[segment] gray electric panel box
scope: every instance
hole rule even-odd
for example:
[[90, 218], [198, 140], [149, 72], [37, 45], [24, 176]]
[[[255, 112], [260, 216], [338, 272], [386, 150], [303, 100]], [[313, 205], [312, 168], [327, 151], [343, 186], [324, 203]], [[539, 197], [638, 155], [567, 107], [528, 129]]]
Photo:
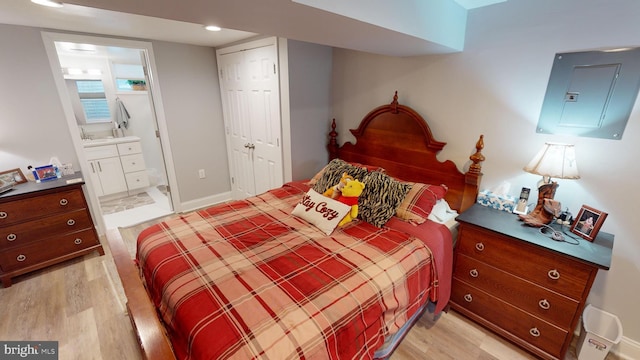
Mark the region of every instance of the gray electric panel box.
[[640, 83], [640, 48], [626, 48], [622, 49], [567, 53], [556, 54], [537, 128], [538, 133], [570, 135], [620, 140], [638, 94]]

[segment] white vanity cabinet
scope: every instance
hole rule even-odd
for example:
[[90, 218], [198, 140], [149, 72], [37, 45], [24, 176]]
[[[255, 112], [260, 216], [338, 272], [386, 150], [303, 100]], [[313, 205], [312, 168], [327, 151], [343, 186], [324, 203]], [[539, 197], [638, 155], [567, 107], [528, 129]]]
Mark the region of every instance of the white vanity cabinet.
[[134, 190], [146, 188], [150, 185], [142, 151], [140, 141], [132, 142], [117, 144], [118, 150], [128, 189], [131, 193], [136, 191]]
[[119, 193], [132, 194], [139, 192], [150, 185], [140, 141], [138, 137], [124, 137], [126, 138], [106, 139], [87, 141], [84, 146], [91, 170], [91, 175], [94, 184], [100, 185], [96, 190], [98, 196], [105, 196]]
[[84, 148], [91, 170], [90, 174], [94, 184], [99, 184], [96, 188], [97, 195], [102, 196], [114, 194], [121, 192], [125, 192], [128, 190], [117, 147], [116, 145], [105, 145], [99, 146]]

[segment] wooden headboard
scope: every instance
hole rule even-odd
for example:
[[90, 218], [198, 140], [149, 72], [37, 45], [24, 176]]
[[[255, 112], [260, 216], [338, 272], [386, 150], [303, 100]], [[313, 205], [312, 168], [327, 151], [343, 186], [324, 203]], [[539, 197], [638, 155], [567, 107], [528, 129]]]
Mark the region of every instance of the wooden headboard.
[[475, 203], [482, 175], [480, 162], [485, 159], [481, 152], [484, 146], [482, 134], [475, 145], [475, 152], [470, 157], [471, 163], [466, 173], [459, 172], [455, 163], [449, 160], [441, 162], [435, 157], [444, 147], [446, 143], [435, 140], [427, 123], [418, 113], [409, 107], [398, 104], [397, 90], [391, 103], [375, 108], [364, 117], [358, 128], [350, 130], [356, 139], [355, 144], [348, 142], [340, 146], [338, 145], [335, 119], [333, 120], [328, 148], [330, 159], [339, 158], [347, 161], [383, 167], [389, 175], [407, 181], [438, 185], [445, 184], [449, 188], [446, 199], [452, 208], [462, 212]]

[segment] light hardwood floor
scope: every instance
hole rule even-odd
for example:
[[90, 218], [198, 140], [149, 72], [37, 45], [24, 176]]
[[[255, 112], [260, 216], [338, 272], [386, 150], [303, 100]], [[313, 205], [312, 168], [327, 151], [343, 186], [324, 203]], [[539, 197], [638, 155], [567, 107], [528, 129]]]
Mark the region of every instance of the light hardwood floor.
[[[0, 328], [0, 340], [59, 341], [59, 360], [75, 359], [82, 360], [90, 359], [105, 360], [119, 359], [138, 360], [140, 356], [134, 334], [124, 308], [124, 295], [106, 241], [104, 241], [106, 256], [99, 256], [95, 253], [42, 270], [15, 278], [13, 287], [0, 289], [0, 302], [3, 312]], [[424, 318], [419, 320], [393, 355], [392, 360], [424, 359], [515, 360], [536, 359], [534, 357], [452, 311], [443, 315], [435, 324]], [[575, 360], [575, 345], [569, 350], [567, 359]], [[609, 354], [607, 360], [617, 359], [613, 354]]]

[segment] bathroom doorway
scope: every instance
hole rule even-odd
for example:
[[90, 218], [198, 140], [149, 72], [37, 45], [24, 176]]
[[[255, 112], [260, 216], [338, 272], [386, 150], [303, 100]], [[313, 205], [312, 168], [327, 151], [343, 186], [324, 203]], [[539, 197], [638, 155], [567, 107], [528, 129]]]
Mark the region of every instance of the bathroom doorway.
[[108, 229], [129, 226], [173, 213], [176, 196], [170, 191], [175, 180], [172, 166], [165, 161], [168, 156], [168, 141], [162, 141], [164, 120], [155, 105], [162, 103], [152, 76], [153, 62], [151, 43], [57, 33], [42, 33], [52, 67], [58, 67], [54, 74], [60, 74], [56, 81], [78, 157], [80, 167], [88, 189], [92, 211], [98, 218], [98, 230], [102, 233]]

